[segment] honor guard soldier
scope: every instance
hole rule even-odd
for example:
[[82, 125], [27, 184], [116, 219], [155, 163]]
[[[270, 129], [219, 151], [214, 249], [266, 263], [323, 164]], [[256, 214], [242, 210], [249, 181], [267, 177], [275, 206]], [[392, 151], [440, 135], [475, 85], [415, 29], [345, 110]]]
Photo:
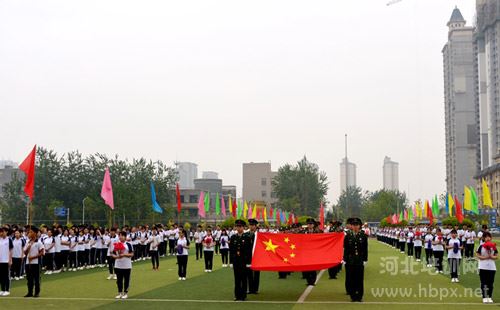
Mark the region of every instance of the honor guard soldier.
[[252, 242], [248, 234], [244, 234], [244, 230], [245, 222], [242, 220], [235, 220], [235, 226], [237, 232], [231, 236], [230, 243], [230, 259], [234, 274], [235, 286], [234, 293], [235, 297], [235, 301], [243, 301], [246, 299], [247, 291], [247, 270], [251, 265], [251, 250], [252, 252], [251, 244]]
[[[303, 232], [306, 234], [321, 233], [322, 231], [317, 228], [316, 221], [312, 218], [308, 218], [306, 222], [307, 226], [306, 230]], [[317, 275], [316, 271], [305, 271], [307, 272], [303, 272], [303, 278], [305, 278], [307, 283], [307, 285], [315, 285]]]
[[[260, 278], [260, 271], [253, 271], [252, 269], [248, 268], [248, 294], [256, 294], [258, 293]], [[251, 248], [253, 252], [253, 249], [256, 238], [257, 229], [258, 221], [254, 219], [250, 219], [248, 220], [249, 226], [249, 231], [246, 233], [251, 241], [251, 243], [250, 248]], [[252, 252], [250, 252], [251, 257], [252, 256]], [[250, 256], [250, 260], [251, 262], [251, 258]]]
[[361, 302], [363, 297], [364, 267], [368, 258], [368, 242], [367, 237], [362, 230], [360, 230], [362, 223], [358, 217], [351, 220], [351, 232], [346, 235], [344, 241], [344, 258], [346, 274], [346, 285], [347, 293], [350, 295], [353, 302]]
[[[337, 274], [341, 271], [342, 265], [343, 264], [339, 264], [337, 265], [332, 267], [328, 269], [329, 279], [337, 279]], [[338, 232], [342, 232], [343, 233], [342, 225], [340, 221], [336, 221], [334, 222], [330, 222], [329, 228], [328, 231], [330, 233]]]

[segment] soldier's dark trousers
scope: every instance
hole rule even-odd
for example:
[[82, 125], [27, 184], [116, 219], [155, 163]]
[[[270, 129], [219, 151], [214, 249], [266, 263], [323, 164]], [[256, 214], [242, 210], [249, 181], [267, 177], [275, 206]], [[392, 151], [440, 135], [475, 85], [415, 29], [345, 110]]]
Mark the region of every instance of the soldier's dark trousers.
[[361, 301], [363, 297], [364, 287], [364, 265], [350, 265], [346, 264], [345, 268], [346, 276], [346, 286], [347, 292], [351, 297], [351, 301]]
[[244, 266], [235, 265], [233, 266], [235, 285], [234, 291], [235, 299], [238, 300], [244, 300], [246, 299], [247, 291], [247, 278], [246, 269], [248, 269]]
[[341, 270], [342, 266], [342, 264], [339, 264], [339, 265], [332, 267], [328, 269], [329, 278], [332, 279], [336, 279], [336, 278], [338, 274]]
[[260, 280], [260, 272], [258, 271], [253, 271], [252, 269], [248, 268], [248, 289], [249, 293], [253, 294], [258, 293], [259, 286]]
[[317, 276], [316, 271], [306, 271], [308, 272], [304, 272], [305, 280], [306, 278], [307, 285], [315, 285], [316, 279]]

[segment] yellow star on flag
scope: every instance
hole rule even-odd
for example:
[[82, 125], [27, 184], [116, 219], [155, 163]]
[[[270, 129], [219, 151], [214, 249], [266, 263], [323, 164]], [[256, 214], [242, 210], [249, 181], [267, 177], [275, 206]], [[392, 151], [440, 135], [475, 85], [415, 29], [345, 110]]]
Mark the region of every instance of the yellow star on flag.
[[273, 244], [271, 239], [270, 238], [268, 242], [264, 241], [263, 242], [266, 247], [265, 251], [271, 251], [276, 254], [275, 249], [279, 247], [278, 245]]
[[284, 239], [284, 242], [287, 243], [289, 242], [289, 238], [288, 237]]
[[293, 243], [290, 247], [292, 250], [296, 249], [296, 247]]
[[290, 256], [291, 258], [295, 258], [296, 255], [293, 253], [291, 253]]
[[286, 258], [285, 257], [283, 261], [286, 263], [288, 262], [288, 259]]

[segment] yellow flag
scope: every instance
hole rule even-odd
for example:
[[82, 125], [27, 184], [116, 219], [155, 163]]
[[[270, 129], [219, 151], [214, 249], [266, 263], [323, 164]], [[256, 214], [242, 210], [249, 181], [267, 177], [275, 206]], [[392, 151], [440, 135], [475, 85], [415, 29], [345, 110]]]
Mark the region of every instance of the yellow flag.
[[232, 215], [233, 210], [232, 201], [231, 195], [229, 195], [229, 200], [228, 202], [229, 206], [229, 210]]
[[486, 206], [493, 207], [492, 202], [490, 191], [486, 182], [484, 178], [483, 177], [482, 181], [483, 203], [483, 206]]
[[424, 206], [424, 212], [426, 219], [428, 215], [428, 208], [429, 204], [427, 200], [426, 201], [426, 202]]
[[263, 213], [264, 222], [267, 224], [268, 223], [267, 218], [267, 208], [264, 208]]
[[453, 212], [452, 212], [454, 204], [454, 201], [451, 195], [451, 194], [448, 193], [448, 198], [447, 196], [448, 201], [447, 206], [448, 204], [448, 212], [449, 216], [453, 216], [452, 215]]
[[246, 220], [248, 214], [248, 210], [249, 208], [247, 203], [245, 200], [244, 205], [243, 216]]
[[417, 215], [419, 219], [422, 219], [422, 210], [419, 202], [416, 202], [416, 206], [415, 207]]
[[464, 188], [464, 209], [467, 210], [471, 211], [472, 209], [471, 197], [471, 193], [470, 189], [466, 186]]
[[255, 219], [256, 219], [257, 215], [257, 206], [255, 203], [254, 206], [252, 210], [252, 218]]

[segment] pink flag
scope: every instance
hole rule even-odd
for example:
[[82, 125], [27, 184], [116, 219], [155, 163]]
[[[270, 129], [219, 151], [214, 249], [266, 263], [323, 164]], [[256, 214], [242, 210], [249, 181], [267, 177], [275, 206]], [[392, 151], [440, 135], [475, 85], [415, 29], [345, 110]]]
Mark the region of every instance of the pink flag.
[[224, 217], [226, 216], [226, 210], [224, 198], [221, 194], [221, 211]]
[[102, 187], [101, 192], [101, 196], [104, 200], [105, 204], [109, 206], [113, 211], [114, 208], [114, 200], [113, 196], [112, 185], [109, 170], [109, 168], [106, 168]]
[[404, 218], [405, 220], [409, 220], [408, 215], [408, 213], [406, 209], [404, 211]]
[[201, 217], [205, 218], [206, 214], [205, 215], [204, 198], [204, 194], [203, 190], [200, 194], [198, 206], [198, 215]]
[[252, 218], [252, 213], [253, 215], [252, 210], [253, 212], [251, 205], [248, 210], [247, 218], [250, 219]]

